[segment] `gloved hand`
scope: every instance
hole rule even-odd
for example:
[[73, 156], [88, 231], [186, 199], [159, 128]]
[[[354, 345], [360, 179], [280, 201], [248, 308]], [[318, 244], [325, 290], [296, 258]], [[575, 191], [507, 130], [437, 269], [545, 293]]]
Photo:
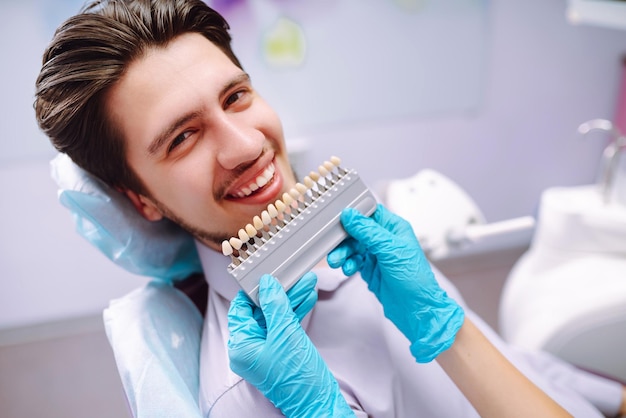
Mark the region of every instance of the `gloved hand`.
[[[259, 309], [241, 290], [231, 303], [228, 315], [228, 322], [230, 334], [228, 345], [231, 369], [252, 384], [288, 417], [355, 417], [340, 392], [339, 385], [298, 321], [313, 307], [308, 296], [297, 297], [291, 293], [301, 285], [295, 294], [306, 295], [306, 288], [313, 289], [317, 280], [315, 273], [308, 273], [290, 290], [288, 298], [279, 282], [270, 275], [262, 275], [259, 286]], [[301, 298], [304, 302], [300, 309], [292, 304]], [[262, 313], [264, 321], [258, 321], [258, 312]]]
[[421, 249], [410, 224], [402, 218], [390, 212], [380, 204], [370, 219], [352, 207], [342, 211], [340, 219], [344, 228], [351, 238], [346, 239], [327, 256], [328, 264], [334, 268], [341, 267], [346, 275], [351, 275], [359, 271], [371, 290], [383, 305], [384, 313], [411, 342], [411, 352], [417, 361], [421, 363], [432, 361], [437, 355], [451, 346], [464, 320], [464, 311], [437, 283], [429, 263]]
[[115, 263], [132, 273], [153, 277], [169, 283], [185, 278], [194, 273], [203, 271], [201, 265], [193, 237], [177, 225], [167, 219], [156, 222], [148, 221], [139, 214], [126, 197], [89, 173], [78, 167], [66, 154], [60, 154], [51, 161], [51, 173], [59, 188], [58, 194], [60, 202], [73, 213], [77, 232]]

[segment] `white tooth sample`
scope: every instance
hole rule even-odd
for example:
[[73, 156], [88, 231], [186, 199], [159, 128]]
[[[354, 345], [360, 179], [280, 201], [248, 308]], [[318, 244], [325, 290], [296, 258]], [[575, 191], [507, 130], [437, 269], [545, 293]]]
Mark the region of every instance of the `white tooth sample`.
[[277, 210], [279, 213], [283, 213], [286, 209], [286, 207], [285, 203], [280, 200], [278, 200], [275, 202], [275, 206]]
[[311, 188], [313, 187], [314, 183], [310, 176], [305, 176], [303, 180], [305, 186], [310, 189]]
[[309, 177], [313, 180], [317, 182], [320, 178], [320, 174], [318, 172], [312, 171], [309, 173]]
[[248, 224], [245, 226], [245, 230], [248, 236], [251, 237], [255, 237], [258, 231], [257, 230], [252, 224]]
[[247, 242], [250, 238], [244, 229], [243, 228], [238, 231], [238, 235], [239, 239], [243, 242]]
[[318, 170], [321, 176], [325, 177], [326, 176], [329, 174], [328, 170], [322, 165], [321, 164], [318, 168]]
[[[282, 201], [285, 205], [286, 206], [290, 206], [293, 201], [293, 199], [291, 195], [287, 193], [284, 193], [282, 197]], [[278, 205], [277, 206], [278, 208]]]
[[325, 161], [323, 164], [324, 167], [330, 172], [336, 167], [329, 161]]
[[[308, 189], [306, 185], [305, 187], [305, 184], [299, 183], [297, 183], [295, 187], [297, 191], [298, 191], [300, 195], [305, 195]], [[305, 180], [306, 182], [306, 177]]]
[[301, 194], [297, 188], [295, 187], [291, 189], [290, 188], [289, 193], [293, 199], [298, 199], [301, 195]]
[[233, 254], [233, 248], [227, 239], [222, 242], [222, 251], [225, 256], [228, 256]]
[[240, 250], [243, 244], [243, 242], [239, 239], [235, 237], [231, 237], [229, 241], [229, 242], [234, 249], [236, 250]]
[[264, 210], [261, 214], [261, 219], [264, 225], [268, 225], [271, 224], [271, 217], [268, 211], [266, 210]]
[[278, 215], [278, 210], [274, 204], [269, 204], [267, 210], [271, 218], [276, 218]]
[[253, 224], [255, 229], [258, 230], [262, 230], [264, 227], [264, 223], [261, 218], [258, 215], [253, 218]]
[[331, 156], [330, 159], [331, 163], [336, 166], [338, 167], [341, 163], [341, 159], [340, 158], [335, 156]]

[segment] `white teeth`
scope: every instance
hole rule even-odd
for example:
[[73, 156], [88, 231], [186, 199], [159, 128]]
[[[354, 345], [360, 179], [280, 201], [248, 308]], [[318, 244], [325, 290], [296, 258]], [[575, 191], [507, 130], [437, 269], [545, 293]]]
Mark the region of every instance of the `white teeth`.
[[262, 174], [258, 176], [255, 180], [248, 185], [242, 188], [237, 192], [233, 194], [240, 198], [247, 197], [255, 191], [263, 187], [268, 184], [273, 177], [275, 173], [275, 168], [273, 163], [266, 168]]
[[257, 177], [256, 182], [259, 188], [265, 186], [272, 178], [275, 172], [275, 169], [273, 164], [271, 164], [264, 172], [261, 176]]

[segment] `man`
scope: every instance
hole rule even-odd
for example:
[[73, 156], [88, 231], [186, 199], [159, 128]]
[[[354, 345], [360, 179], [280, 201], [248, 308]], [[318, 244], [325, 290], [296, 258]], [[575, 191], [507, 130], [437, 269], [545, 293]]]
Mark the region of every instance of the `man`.
[[[221, 243], [297, 183], [290, 167], [280, 120], [258, 94], [231, 49], [227, 22], [199, 0], [109, 1], [94, 4], [60, 27], [45, 54], [37, 86], [35, 107], [39, 124], [58, 150], [69, 155], [75, 163], [124, 194], [144, 218], [154, 222], [166, 218], [174, 221], [194, 236], [209, 287], [208, 304], [205, 317], [200, 366], [200, 408], [204, 416], [278, 416], [283, 415], [257, 389], [229, 369], [227, 311], [239, 288], [226, 273], [227, 259], [220, 254]], [[358, 416], [476, 416], [475, 410], [437, 363], [417, 364], [407, 349], [407, 340], [384, 316], [382, 308], [358, 276], [346, 277], [338, 271], [318, 269], [319, 300], [311, 314], [301, 321], [304, 329], [336, 379], [347, 403]], [[511, 350], [467, 309], [467, 314], [522, 371], [576, 416], [601, 416], [588, 401], [581, 385], [548, 380], [533, 361], [542, 361], [543, 369], [558, 368], [562, 365]], [[619, 406], [621, 387], [605, 382], [612, 403]], [[439, 283], [462, 305], [462, 298], [442, 276]]]

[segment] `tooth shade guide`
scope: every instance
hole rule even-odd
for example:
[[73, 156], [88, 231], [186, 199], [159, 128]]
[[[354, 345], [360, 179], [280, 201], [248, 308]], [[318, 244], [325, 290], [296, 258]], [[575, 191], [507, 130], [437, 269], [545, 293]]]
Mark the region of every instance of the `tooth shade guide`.
[[[374, 196], [360, 179], [356, 171], [340, 168], [336, 159], [332, 157], [329, 161], [333, 166], [331, 171], [325, 161], [322, 172], [328, 176], [322, 176], [318, 173], [312, 174], [304, 178], [305, 191], [298, 190], [300, 197], [294, 199], [298, 207], [281, 207], [282, 201], [274, 203], [276, 217], [271, 216], [269, 204], [265, 215], [261, 212], [261, 220], [267, 229], [271, 230], [270, 237], [259, 246], [247, 247], [252, 253], [248, 256], [244, 255], [239, 265], [231, 263], [228, 270], [231, 276], [254, 302], [258, 304], [258, 279], [264, 273], [269, 273], [278, 278], [286, 291], [305, 273], [315, 266], [330, 250], [345, 238], [346, 234], [339, 221], [339, 215], [345, 207], [354, 207], [368, 217], [375, 210], [376, 201]], [[284, 214], [286, 220], [281, 228], [274, 226]], [[272, 220], [269, 224], [265, 223], [268, 217]], [[297, 212], [294, 220], [290, 217]], [[279, 213], [281, 209], [289, 213]]]
[[[252, 234], [250, 230], [244, 231], [248, 237], [254, 237], [252, 245], [244, 243], [238, 257], [230, 256], [234, 260], [229, 267], [229, 273], [254, 300], [255, 287], [251, 284], [256, 280], [258, 286], [258, 277], [254, 278], [251, 270], [260, 273], [268, 258], [273, 263], [277, 257], [286, 270], [290, 268], [287, 264], [305, 264], [310, 257], [306, 255], [306, 250], [312, 247], [316, 256], [320, 254], [319, 244], [309, 243], [318, 241], [317, 235], [324, 236], [329, 229], [339, 230], [341, 234], [345, 234], [338, 220], [339, 214], [344, 207], [351, 206], [355, 207], [368, 216], [375, 210], [375, 198], [359, 178], [357, 172], [339, 167], [341, 161], [336, 157], [331, 157], [328, 161], [324, 161], [317, 171], [313, 171], [299, 183], [285, 193], [252, 220], [252, 224], [257, 234]], [[312, 241], [303, 242], [299, 240], [303, 237], [309, 236]], [[357, 201], [363, 196], [367, 204]], [[265, 268], [265, 272], [271, 272], [275, 270]], [[332, 217], [325, 219], [334, 210]], [[351, 200], [354, 196], [358, 196], [357, 200]], [[326, 253], [333, 248], [326, 248]]]

